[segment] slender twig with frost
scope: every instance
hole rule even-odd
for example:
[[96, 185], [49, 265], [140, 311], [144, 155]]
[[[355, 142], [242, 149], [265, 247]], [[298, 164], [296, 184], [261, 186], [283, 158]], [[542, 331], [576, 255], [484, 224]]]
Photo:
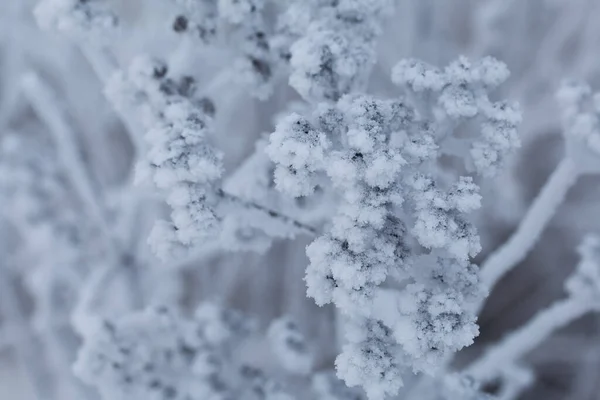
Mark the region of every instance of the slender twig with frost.
[[[95, 224], [101, 231], [112, 253], [109, 263], [115, 268], [127, 267], [134, 271], [137, 267], [133, 265], [126, 265], [123, 261], [129, 258], [126, 251], [115, 236], [107, 221], [107, 212], [101, 196], [93, 185], [94, 180], [90, 173], [88, 165], [82, 156], [81, 151], [77, 146], [78, 142], [77, 136], [72, 127], [67, 120], [59, 106], [60, 102], [51, 89], [36, 73], [30, 72], [23, 77], [22, 85], [24, 93], [38, 113], [40, 117], [47, 125], [55, 141], [58, 153], [58, 159], [63, 164], [64, 170], [84, 204], [89, 215], [93, 219]], [[135, 276], [131, 276], [134, 303], [139, 303], [141, 296], [138, 280]]]
[[534, 245], [560, 205], [564, 200], [568, 191], [577, 181], [579, 174], [575, 161], [570, 158], [565, 158], [554, 171], [530, 207], [516, 231], [507, 242], [492, 253], [481, 267], [481, 279], [490, 289], [508, 272], [524, 259]]
[[35, 109], [42, 121], [46, 123], [58, 149], [58, 159], [62, 163], [71, 183], [78, 193], [85, 204], [90, 215], [106, 236], [112, 240], [104, 208], [100, 203], [101, 199], [96, 188], [91, 184], [94, 180], [89, 173], [89, 168], [78, 147], [79, 140], [72, 127], [63, 116], [64, 111], [59, 108], [60, 103], [50, 88], [37, 74], [31, 72], [23, 75], [22, 86], [25, 95]]
[[3, 320], [3, 328], [8, 328], [11, 330], [7, 334], [9, 342], [14, 347], [20, 364], [28, 376], [34, 393], [33, 394], [36, 400], [54, 400], [55, 398], [51, 389], [52, 382], [48, 382], [46, 359], [40, 345], [41, 344], [29, 327], [29, 323], [24, 313], [24, 306], [19, 301], [20, 297], [15, 289], [14, 282], [10, 273], [7, 268], [5, 257], [0, 264], [0, 309]]
[[566, 326], [590, 312], [596, 312], [600, 310], [600, 239], [596, 236], [588, 236], [579, 249], [581, 260], [575, 272], [566, 282], [566, 288], [570, 296], [557, 302], [536, 315], [523, 326], [510, 334], [487, 351], [481, 357], [466, 368], [465, 372], [480, 381], [488, 381], [496, 377], [504, 366], [512, 364], [538, 346], [556, 331]]
[[566, 155], [552, 174], [532, 204], [516, 231], [507, 242], [491, 254], [481, 268], [482, 282], [492, 289], [498, 281], [523, 260], [535, 244], [543, 231], [565, 198], [568, 191], [582, 175], [600, 173], [600, 156], [599, 103], [593, 104], [591, 89], [586, 85], [566, 82], [557, 94], [557, 99], [561, 107], [563, 122], [563, 133], [566, 143]]

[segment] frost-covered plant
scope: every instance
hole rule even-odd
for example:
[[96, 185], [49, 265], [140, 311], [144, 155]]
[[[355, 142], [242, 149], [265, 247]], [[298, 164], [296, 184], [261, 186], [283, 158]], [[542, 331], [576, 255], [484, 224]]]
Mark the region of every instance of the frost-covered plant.
[[148, 59], [135, 59], [131, 73], [141, 92], [147, 95], [142, 104], [153, 108], [157, 121], [145, 135], [148, 145], [147, 159], [139, 173], [143, 175], [150, 175], [155, 185], [166, 193], [168, 203], [172, 208], [172, 224], [163, 221], [157, 225], [152, 237], [157, 239], [155, 246], [169, 246], [167, 250], [156, 249], [162, 255], [175, 252], [172, 247], [179, 243], [185, 246], [193, 246], [204, 241], [207, 236], [213, 235], [217, 224], [217, 218], [213, 209], [215, 202], [215, 183], [220, 177], [222, 169], [221, 162], [221, 154], [217, 152], [207, 143], [212, 123], [209, 102], [194, 101], [190, 98], [193, 93], [193, 80], [183, 78], [178, 84], [166, 77], [167, 66], [159, 62]]
[[[227, 310], [210, 303], [203, 303], [189, 319], [163, 307], [147, 309], [115, 320], [104, 320], [95, 331], [88, 333], [74, 368], [78, 376], [98, 389], [103, 399], [127, 399], [136, 398], [159, 399], [250, 399], [280, 400], [312, 398], [319, 400], [343, 400], [360, 399], [359, 395], [331, 380], [329, 372], [313, 373], [311, 362], [312, 354], [304, 337], [290, 317], [275, 320], [268, 329], [266, 336], [261, 336], [254, 321], [235, 311]], [[253, 347], [268, 345], [268, 352], [273, 353], [279, 361], [274, 367], [252, 352]], [[311, 379], [313, 383], [299, 388], [297, 395], [291, 391], [293, 381], [300, 379]], [[281, 369], [274, 373], [273, 368]]]
[[[222, 172], [221, 153], [211, 145], [211, 136], [214, 136], [213, 121], [216, 110], [212, 100], [197, 93], [197, 85], [194, 78], [187, 76], [172, 78], [166, 63], [147, 57], [137, 57], [127, 71], [117, 72], [108, 84], [107, 95], [125, 112], [135, 110], [148, 130], [145, 136], [147, 145], [146, 158], [138, 167], [138, 177], [140, 181], [151, 180], [163, 193], [172, 209], [171, 222], [163, 221], [157, 223], [150, 239], [156, 254], [163, 259], [188, 253], [190, 248], [198, 248], [207, 241], [222, 237], [221, 243], [230, 249], [265, 247], [264, 232], [273, 236], [289, 236], [299, 231], [310, 231], [310, 228], [281, 213], [238, 198], [223, 191], [220, 180]], [[269, 222], [265, 224], [265, 216]]]
[[[407, 88], [416, 100], [420, 112], [426, 115], [434, 115], [439, 130], [440, 150], [445, 153], [466, 159], [468, 167], [473, 168], [480, 174], [493, 175], [502, 167], [505, 157], [513, 152], [521, 144], [516, 129], [522, 117], [517, 107], [505, 101], [493, 102], [488, 96], [489, 92], [497, 87], [508, 78], [509, 72], [506, 66], [491, 58], [484, 58], [472, 65], [466, 58], [462, 57], [442, 70], [417, 60], [404, 60], [394, 67], [392, 78], [395, 83]], [[474, 120], [479, 124], [481, 137], [466, 140], [454, 135], [460, 132], [456, 127], [468, 120]], [[472, 147], [460, 146], [460, 142], [468, 142]], [[467, 148], [470, 154], [464, 154]]]
[[[382, 17], [392, 9], [392, 2], [388, 0], [357, 1], [353, 0], [331, 1], [327, 0], [291, 1], [281, 2], [266, 0], [202, 0], [198, 1], [174, 0], [182, 9], [175, 17], [172, 26], [174, 31], [197, 39], [202, 45], [210, 47], [224, 42], [231, 46], [235, 58], [232, 77], [250, 84], [258, 98], [266, 98], [272, 91], [275, 78], [289, 68], [290, 72], [290, 84], [308, 101], [337, 100], [344, 94], [364, 86], [375, 59], [376, 40], [381, 30]], [[269, 17], [269, 10], [276, 10], [275, 17]]]
[[[481, 271], [472, 263], [481, 248], [475, 221], [494, 220], [499, 210], [494, 205], [479, 216], [478, 207], [493, 197], [514, 221], [521, 213], [497, 193], [518, 198], [514, 176], [492, 183], [519, 144], [520, 112], [515, 104], [495, 99], [504, 96], [541, 104], [525, 120], [529, 143], [537, 130], [556, 127], [544, 91], [568, 58], [568, 70], [584, 76], [596, 70], [592, 51], [584, 66], [570, 56], [586, 46], [571, 46], [572, 35], [594, 45], [599, 30], [592, 26], [574, 34], [570, 20], [599, 8], [579, 0], [564, 6], [545, 1], [487, 1], [477, 5], [419, 0], [9, 0], [0, 15], [1, 89], [0, 136], [11, 130], [27, 134], [7, 135], [0, 157], [0, 211], [11, 224], [0, 228], [10, 260], [1, 259], [0, 345], [15, 346], [42, 399], [97, 399], [96, 389], [106, 399], [272, 399], [357, 400], [386, 398], [468, 400], [488, 398], [482, 391], [497, 387], [499, 400], [515, 399], [537, 374], [522, 356], [557, 329], [589, 311], [597, 311], [597, 239], [587, 239], [579, 269], [567, 283], [568, 298], [546, 309], [457, 375], [452, 357], [478, 334], [476, 319], [488, 291], [527, 255], [577, 177], [598, 172], [598, 102], [587, 85], [566, 83], [557, 95], [567, 153], [509, 241], [483, 261]], [[239, 315], [211, 305], [195, 306], [212, 298], [257, 311], [261, 324], [292, 309], [301, 319], [279, 318], [263, 330]], [[399, 56], [417, 57], [444, 64], [459, 51], [470, 56], [502, 55], [517, 75], [507, 86], [508, 68], [491, 58], [470, 62], [463, 56], [443, 69], [408, 57], [393, 68], [391, 87], [387, 71]], [[305, 282], [315, 303], [335, 305], [320, 311], [303, 301], [304, 241], [280, 243], [301, 233], [311, 236]], [[24, 22], [35, 2], [37, 22], [77, 40], [45, 46], [60, 37], [43, 37]], [[498, 49], [509, 27], [511, 37], [528, 36], [509, 50]], [[137, 177], [158, 189], [158, 197], [144, 186], [133, 187], [131, 165], [137, 165]], [[531, 37], [552, 31], [536, 51], [526, 51]], [[163, 264], [174, 268], [160, 270], [146, 244], [147, 237]], [[27, 332], [30, 307], [15, 308], [15, 304], [30, 301], [35, 328]], [[71, 373], [72, 356], [83, 343], [75, 369], [86, 388]], [[101, 101], [100, 85], [115, 109], [114, 115]], [[483, 225], [488, 242], [500, 229]], [[165, 297], [174, 277], [183, 284]], [[53, 141], [27, 144], [48, 134]]]
[[115, 30], [119, 24], [119, 18], [112, 8], [110, 2], [106, 0], [44, 0], [39, 3], [35, 10], [36, 17], [40, 25], [44, 28], [51, 28], [89, 40], [103, 42], [107, 40], [107, 33]]
[[278, 25], [279, 31], [278, 45], [290, 43], [288, 53], [280, 50], [290, 61], [291, 68], [290, 83], [304, 99], [310, 102], [329, 101], [337, 101], [345, 94], [358, 90], [363, 90], [375, 61], [375, 53], [377, 41], [381, 28], [383, 16], [391, 11], [393, 1], [386, 0], [343, 0], [337, 1], [323, 0], [293, 0]]
[[[373, 399], [396, 393], [401, 384], [401, 372], [407, 367], [419, 371], [432, 372], [443, 356], [470, 344], [478, 332], [473, 306], [485, 292], [478, 282], [477, 268], [470, 261], [480, 250], [479, 237], [466, 216], [481, 205], [478, 187], [470, 176], [462, 176], [452, 181], [438, 172], [438, 160], [448, 150], [476, 166], [478, 172], [490, 172], [499, 167], [503, 157], [517, 147], [516, 125], [520, 119], [519, 112], [506, 102], [492, 102], [486, 94], [508, 76], [505, 65], [489, 58], [473, 64], [462, 58], [441, 71], [414, 60], [400, 62], [393, 72], [394, 81], [407, 89], [409, 96], [383, 101], [366, 95], [347, 95], [334, 104], [322, 104], [309, 116], [293, 114], [280, 122], [271, 137], [267, 152], [276, 164], [275, 179], [278, 188], [293, 196], [309, 196], [323, 175], [329, 178], [342, 199], [330, 228], [306, 249], [310, 261], [306, 276], [308, 294], [320, 305], [332, 302], [350, 319], [348, 342], [337, 361], [338, 373], [351, 385], [362, 385]], [[379, 288], [389, 275], [405, 286], [390, 299], [396, 304], [389, 313], [378, 310], [377, 300], [387, 295]], [[481, 123], [481, 137], [455, 138], [455, 129], [461, 122], [472, 120]]]
[[177, 4], [181, 11], [174, 17], [172, 28], [175, 32], [189, 36], [197, 40], [204, 46], [227, 43], [234, 55], [234, 65], [229, 77], [250, 86], [257, 97], [264, 99], [271, 94], [279, 59], [270, 46], [271, 30], [267, 20], [266, 10], [269, 0], [201, 0], [197, 1], [183, 0], [169, 0]]

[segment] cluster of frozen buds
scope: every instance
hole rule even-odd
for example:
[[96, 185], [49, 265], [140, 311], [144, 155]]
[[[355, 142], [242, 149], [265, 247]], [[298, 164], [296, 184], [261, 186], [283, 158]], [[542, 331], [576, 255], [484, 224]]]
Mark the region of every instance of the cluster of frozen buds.
[[88, 40], [101, 43], [106, 41], [117, 28], [119, 24], [119, 19], [117, 15], [111, 7], [110, 2], [106, 0], [41, 0], [35, 10], [35, 15], [40, 26], [47, 29], [52, 28]]
[[164, 111], [169, 105], [189, 102], [209, 116], [215, 116], [215, 106], [209, 98], [198, 95], [197, 81], [194, 77], [187, 75], [175, 76], [170, 72], [168, 64], [164, 61], [158, 58], [147, 56], [138, 56], [133, 59], [127, 69], [115, 72], [107, 83], [105, 91], [107, 96], [116, 107], [124, 112], [133, 112], [137, 114], [137, 119], [141, 121], [145, 128], [152, 128], [164, 118]]
[[217, 202], [217, 185], [222, 173], [221, 154], [208, 143], [212, 130], [212, 118], [215, 106], [207, 98], [195, 98], [195, 80], [191, 77], [173, 78], [169, 76], [167, 64], [148, 57], [138, 57], [132, 63], [129, 69], [116, 74], [107, 87], [107, 93], [117, 106], [126, 110], [134, 108], [148, 129], [145, 137], [148, 147], [144, 160], [138, 165], [138, 179], [143, 180], [152, 180], [156, 187], [164, 192], [168, 203], [172, 207], [171, 220], [159, 222], [152, 233], [151, 242], [159, 256], [165, 258], [169, 255], [183, 252], [186, 248], [198, 246], [208, 237], [214, 236], [219, 224], [213, 207]]
[[172, 24], [172, 28], [176, 33], [188, 35], [198, 40], [204, 45], [221, 45], [225, 43], [232, 48], [235, 55], [234, 72], [231, 76], [252, 87], [256, 96], [260, 98], [267, 98], [272, 91], [273, 82], [278, 61], [269, 44], [269, 28], [267, 24], [267, 0], [168, 0], [175, 2], [179, 9]]
[[284, 59], [289, 59], [291, 70], [290, 83], [304, 99], [311, 103], [322, 101], [336, 101], [345, 94], [364, 89], [372, 67], [376, 59], [375, 49], [380, 31], [383, 17], [392, 10], [392, 0], [308, 0], [291, 0], [277, 23], [277, 35], [273, 41], [273, 45]]
[[[153, 308], [127, 315], [114, 321], [105, 321], [86, 337], [75, 366], [75, 373], [87, 383], [96, 387], [104, 399], [114, 400], [135, 398], [196, 400], [207, 399], [289, 400], [294, 397], [288, 391], [285, 372], [296, 379], [309, 376], [312, 369], [312, 354], [303, 336], [289, 318], [274, 321], [265, 336], [261, 336], [254, 322], [238, 312], [223, 309], [212, 304], [202, 304], [191, 318], [182, 317], [165, 308]], [[314, 392], [317, 400], [347, 400], [351, 391], [340, 387], [328, 373], [319, 373], [314, 376], [312, 388], [301, 388], [309, 393]], [[256, 349], [265, 339], [279, 371], [274, 373], [262, 353], [257, 359]]]
[[[229, 43], [238, 55], [235, 68], [238, 76], [255, 89], [255, 93], [260, 99], [270, 95], [275, 76], [290, 63], [291, 69], [290, 84], [308, 101], [337, 100], [344, 94], [363, 86], [374, 63], [376, 39], [379, 34], [382, 16], [391, 9], [391, 0], [372, 0], [368, 1], [348, 0], [333, 1], [329, 0], [290, 1], [282, 2], [267, 0], [172, 0], [181, 6], [181, 12], [176, 15], [172, 26], [175, 31], [193, 36], [206, 45]], [[269, 18], [269, 13], [275, 10], [275, 18]]]
[[[474, 305], [485, 293], [478, 280], [478, 269], [470, 261], [480, 250], [478, 235], [467, 214], [481, 206], [478, 188], [470, 175], [451, 180], [436, 167], [460, 119], [473, 119], [483, 114], [482, 139], [476, 137], [454, 138], [452, 149], [464, 157], [470, 153], [473, 159], [485, 152], [486, 158], [475, 163], [479, 171], [485, 167], [495, 169], [500, 160], [517, 144], [515, 125], [520, 115], [506, 103], [493, 103], [487, 100], [486, 90], [506, 78], [505, 66], [490, 58], [472, 66], [463, 58], [447, 67], [447, 75], [414, 72], [420, 62], [402, 62], [395, 70], [395, 82], [408, 84], [417, 94], [424, 88], [436, 88], [437, 98], [430, 93], [424, 95], [431, 104], [422, 104], [415, 95], [382, 101], [366, 95], [346, 95], [334, 104], [321, 104], [308, 116], [293, 114], [280, 122], [271, 137], [267, 152], [276, 165], [275, 182], [281, 190], [293, 196], [308, 196], [324, 175], [330, 179], [342, 199], [328, 231], [307, 247], [310, 262], [306, 275], [308, 294], [320, 305], [333, 302], [349, 317], [348, 341], [337, 361], [338, 373], [351, 385], [362, 385], [372, 399], [396, 394], [401, 384], [401, 372], [409, 366], [418, 371], [432, 372], [444, 355], [470, 344], [478, 333]], [[391, 296], [379, 287], [390, 275], [403, 287]], [[392, 310], [377, 306], [382, 299], [391, 300], [395, 305]], [[475, 83], [476, 78], [488, 84]]]
[[107, 86], [107, 95], [123, 113], [136, 112], [148, 131], [145, 135], [147, 150], [141, 149], [146, 156], [138, 166], [138, 181], [152, 181], [163, 193], [172, 209], [171, 221], [158, 222], [151, 235], [150, 242], [156, 254], [163, 259], [184, 254], [191, 249], [198, 249], [208, 242], [217, 242], [231, 250], [247, 249], [264, 250], [269, 246], [272, 237], [290, 237], [311, 228], [277, 211], [227, 193], [221, 187], [222, 164], [220, 152], [212, 146], [214, 105], [208, 98], [198, 95], [194, 78], [187, 76], [176, 78], [170, 76], [166, 63], [147, 57], [137, 57], [128, 70], [116, 73]]
[[[488, 95], [508, 78], [509, 72], [505, 65], [490, 57], [486, 57], [474, 63], [469, 62], [466, 58], [462, 57], [451, 63], [443, 70], [418, 60], [412, 59], [403, 60], [394, 67], [392, 74], [392, 81], [409, 92], [420, 112], [436, 122], [436, 140], [442, 152], [465, 159], [468, 166], [479, 174], [492, 175], [501, 169], [506, 156], [512, 154], [520, 145], [517, 129], [522, 117], [517, 105], [502, 101], [493, 102]], [[453, 134], [465, 132], [460, 123], [474, 120], [480, 125], [480, 136], [466, 138]], [[465, 147], [464, 142], [471, 145]]]

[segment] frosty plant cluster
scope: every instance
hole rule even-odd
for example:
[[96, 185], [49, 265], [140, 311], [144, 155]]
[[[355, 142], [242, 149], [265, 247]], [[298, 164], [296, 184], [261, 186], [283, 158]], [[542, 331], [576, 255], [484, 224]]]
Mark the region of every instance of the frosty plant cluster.
[[[459, 372], [450, 367], [453, 355], [473, 342], [479, 333], [477, 318], [489, 290], [527, 256], [570, 189], [581, 176], [600, 173], [600, 100], [587, 85], [567, 81], [556, 94], [566, 147], [565, 156], [524, 215], [513, 235], [478, 266], [472, 261], [482, 251], [474, 216], [483, 203], [479, 183], [500, 173], [520, 144], [521, 111], [516, 103], [498, 98], [510, 72], [498, 59], [459, 57], [442, 68], [408, 57], [374, 81], [372, 71], [384, 66], [378, 46], [397, 2], [390, 0], [161, 0], [136, 2], [161, 26], [143, 27], [144, 15], [124, 12], [133, 4], [109, 0], [41, 0], [34, 11], [39, 24], [70, 36], [101, 83], [132, 148], [130, 157], [136, 171], [119, 181], [100, 179], [96, 158], [83, 151], [88, 141], [52, 88], [51, 74], [26, 72], [19, 81], [20, 99], [35, 116], [35, 125], [0, 138], [0, 199], [10, 207], [1, 214], [18, 233], [21, 247], [8, 261], [0, 260], [0, 319], [27, 333], [28, 316], [10, 282], [24, 282], [35, 303], [35, 334], [13, 336], [25, 361], [41, 346], [47, 349], [48, 364], [24, 362], [39, 377], [43, 368], [59, 370], [65, 378], [48, 392], [40, 379], [36, 394], [45, 400], [95, 399], [97, 391], [103, 399], [260, 400], [379, 400], [388, 398], [465, 400], [488, 399], [485, 383], [499, 384], [498, 399], [514, 400], [536, 377], [523, 358], [555, 331], [577, 318], [600, 309], [599, 239], [590, 234], [580, 248], [580, 262], [565, 286], [567, 295], [503, 338]], [[308, 237], [305, 290], [318, 306], [330, 305], [338, 336], [322, 340], [338, 357], [322, 363], [316, 338], [305, 336], [303, 327], [287, 315], [265, 324], [223, 306], [231, 293], [219, 293], [217, 302], [207, 302], [182, 267], [203, 264], [203, 284], [238, 289], [234, 282], [254, 275], [222, 278], [228, 252], [243, 252], [236, 260], [245, 265], [247, 251], [267, 253], [264, 264], [287, 278], [296, 260], [285, 259], [294, 252], [274, 246], [301, 235]], [[236, 147], [241, 134], [259, 138], [253, 152], [230, 172], [226, 152]], [[382, 82], [388, 86], [394, 84], [388, 96], [372, 94]], [[159, 294], [166, 284], [174, 284], [176, 295]], [[33, 263], [34, 268], [20, 270], [8, 263]], [[243, 305], [246, 293], [241, 290], [230, 296]], [[244, 118], [256, 118], [256, 133]]]
[[[251, 399], [290, 400], [296, 397], [283, 385], [290, 382], [277, 380], [274, 368], [281, 369], [289, 374], [289, 379], [299, 379], [310, 374], [312, 383], [303, 395], [322, 400], [360, 398], [360, 394], [342, 386], [327, 372], [319, 372], [312, 375], [312, 350], [295, 323], [287, 316], [273, 321], [266, 334], [260, 335], [255, 322], [240, 313], [223, 309], [206, 302], [199, 307], [191, 318], [186, 318], [166, 308], [153, 308], [129, 315], [116, 321], [105, 320], [92, 337], [83, 347], [74, 368], [76, 372], [84, 381], [97, 387], [104, 398], [125, 399], [136, 398], [159, 399]], [[275, 366], [266, 364], [252, 352], [252, 346], [267, 346], [276, 362]]]
[[[514, 105], [490, 100], [487, 93], [507, 78], [508, 73], [504, 65], [489, 57], [473, 64], [462, 58], [441, 70], [416, 60], [401, 61], [394, 69], [393, 80], [408, 93], [396, 99], [381, 100], [368, 95], [350, 94], [333, 103], [320, 103], [311, 115], [292, 114], [279, 123], [266, 150], [276, 164], [275, 181], [279, 189], [292, 196], [310, 196], [322, 175], [327, 176], [342, 199], [328, 229], [306, 249], [310, 261], [306, 275], [308, 294], [320, 305], [332, 302], [349, 318], [348, 342], [337, 361], [338, 373], [351, 385], [362, 385], [373, 399], [396, 393], [405, 369], [432, 372], [444, 356], [470, 344], [478, 333], [474, 308], [485, 292], [479, 283], [477, 267], [469, 260], [480, 251], [478, 232], [468, 219], [468, 214], [479, 207], [481, 198], [471, 175], [464, 175], [454, 179], [439, 173], [439, 158], [448, 150], [465, 160], [465, 169], [474, 166], [477, 173], [493, 173], [500, 167], [504, 157], [519, 145], [516, 129], [521, 116]], [[465, 138], [456, 137], [457, 127], [469, 119], [480, 124], [481, 134]], [[391, 295], [380, 287], [390, 277], [402, 284], [403, 288]], [[378, 310], [378, 301], [392, 300], [396, 305], [383, 314]]]
[[133, 60], [128, 70], [117, 72], [108, 83], [107, 94], [123, 114], [134, 112], [145, 128], [144, 142], [138, 150], [145, 155], [138, 165], [136, 177], [139, 182], [150, 182], [164, 194], [172, 210], [171, 221], [159, 221], [151, 234], [150, 243], [159, 258], [179, 257], [206, 247], [206, 243], [221, 238], [216, 246], [232, 250], [264, 248], [265, 237], [291, 237], [299, 233], [312, 233], [312, 228], [280, 212], [233, 195], [225, 191], [222, 184], [222, 154], [212, 145], [215, 115], [218, 111], [210, 98], [204, 96], [195, 79], [189, 76], [171, 77], [168, 64], [156, 58], [141, 56]]

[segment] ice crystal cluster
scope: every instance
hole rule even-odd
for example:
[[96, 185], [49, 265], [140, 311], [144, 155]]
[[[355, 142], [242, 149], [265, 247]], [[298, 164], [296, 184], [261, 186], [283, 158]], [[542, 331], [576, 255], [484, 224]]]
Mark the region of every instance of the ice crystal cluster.
[[[332, 302], [349, 318], [348, 342], [337, 361], [339, 374], [351, 385], [362, 385], [373, 399], [398, 392], [404, 368], [432, 372], [444, 356], [470, 344], [478, 333], [474, 306], [485, 291], [478, 282], [478, 269], [470, 260], [480, 251], [479, 236], [468, 215], [480, 207], [481, 197], [472, 175], [462, 175], [454, 179], [439, 173], [439, 159], [448, 149], [465, 161], [465, 171], [474, 165], [474, 172], [491, 173], [500, 167], [502, 160], [519, 144], [516, 128], [521, 115], [514, 105], [490, 100], [487, 93], [507, 78], [508, 72], [503, 64], [489, 57], [473, 64], [462, 57], [441, 71], [416, 60], [401, 61], [394, 69], [393, 81], [405, 89], [406, 94], [394, 99], [378, 99], [368, 95], [348, 94], [334, 103], [321, 103], [307, 117], [294, 113], [280, 122], [271, 137], [267, 152], [276, 165], [275, 181], [279, 189], [292, 196], [310, 196], [321, 177], [328, 176], [341, 199], [329, 228], [306, 249], [310, 261], [306, 275], [308, 293], [320, 306]], [[377, 309], [377, 300], [385, 295], [381, 286], [389, 276], [403, 285], [393, 298], [397, 305], [383, 316]], [[480, 125], [480, 134], [469, 137], [456, 137], [457, 125], [473, 120]]]

